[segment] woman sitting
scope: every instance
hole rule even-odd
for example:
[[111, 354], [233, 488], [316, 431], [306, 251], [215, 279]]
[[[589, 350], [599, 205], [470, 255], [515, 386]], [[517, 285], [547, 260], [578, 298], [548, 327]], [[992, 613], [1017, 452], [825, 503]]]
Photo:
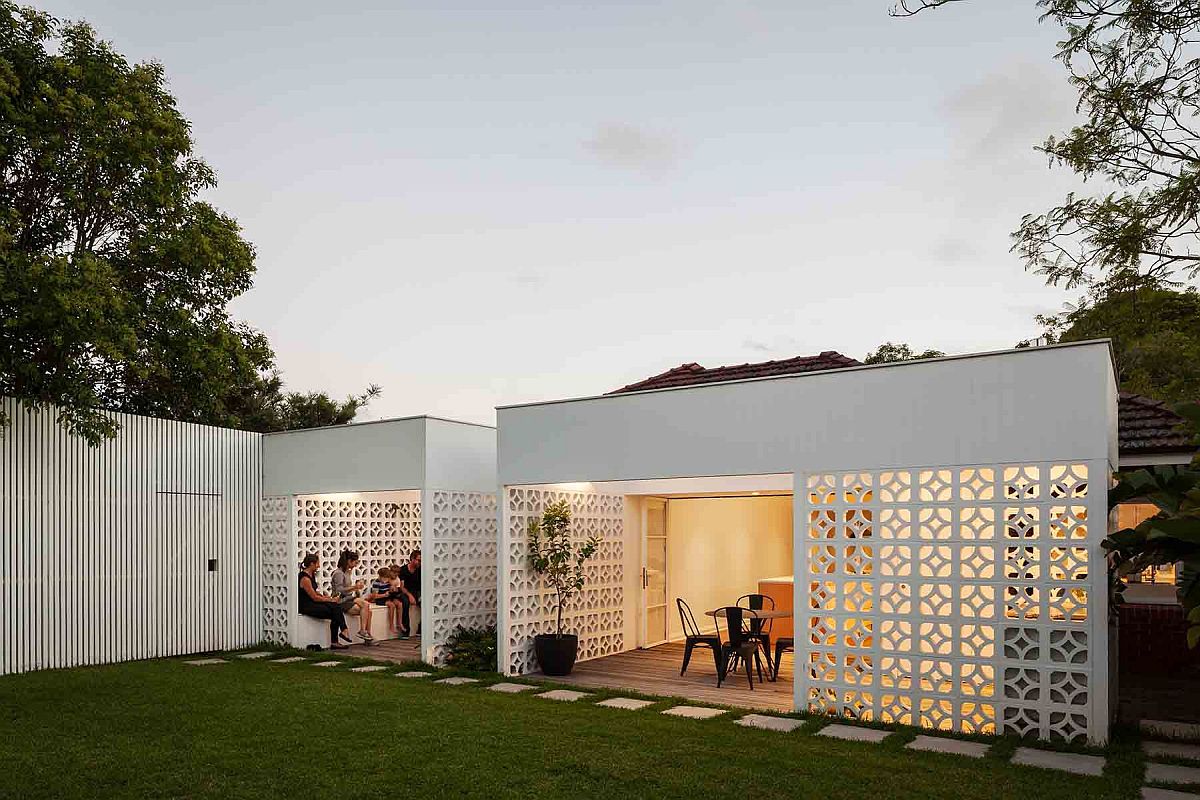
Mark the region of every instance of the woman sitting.
[[361, 580], [352, 583], [351, 574], [359, 562], [358, 552], [344, 549], [339, 557], [337, 568], [332, 574], [331, 581], [332, 593], [339, 602], [345, 615], [360, 617], [360, 629], [357, 635], [367, 643], [373, 643], [373, 637], [370, 632], [371, 624], [372, 606], [360, 595], [367, 584]]
[[322, 594], [316, 591], [315, 575], [320, 566], [319, 556], [311, 552], [303, 558], [299, 575], [299, 600], [298, 609], [301, 614], [330, 621], [330, 649], [347, 649], [347, 645], [339, 641], [353, 642], [348, 633], [348, 628], [342, 608], [336, 598]]

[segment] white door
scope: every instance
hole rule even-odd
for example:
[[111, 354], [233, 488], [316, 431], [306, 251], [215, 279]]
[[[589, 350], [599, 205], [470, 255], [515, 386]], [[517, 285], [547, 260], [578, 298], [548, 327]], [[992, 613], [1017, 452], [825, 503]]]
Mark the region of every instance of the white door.
[[657, 498], [647, 498], [643, 506], [643, 549], [642, 584], [644, 601], [642, 647], [649, 647], [664, 643], [668, 638], [669, 607], [666, 570], [667, 560], [667, 501]]

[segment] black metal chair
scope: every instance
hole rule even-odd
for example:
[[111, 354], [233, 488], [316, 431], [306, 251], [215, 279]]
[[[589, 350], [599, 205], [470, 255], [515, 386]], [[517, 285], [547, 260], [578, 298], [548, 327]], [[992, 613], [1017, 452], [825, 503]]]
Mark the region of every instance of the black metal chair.
[[712, 650], [716, 669], [719, 676], [721, 669], [721, 658], [722, 644], [719, 634], [719, 628], [716, 634], [704, 634], [699, 627], [689, 606], [682, 598], [677, 598], [677, 606], [685, 636], [685, 649], [681, 671], [681, 676], [686, 672], [694, 647], [707, 647]]
[[[761, 643], [770, 669], [771, 647], [771, 637], [773, 620], [756, 618], [750, 614], [748, 628], [750, 636]], [[773, 611], [777, 608], [773, 597], [761, 594], [747, 594], [738, 598], [736, 605], [740, 607], [754, 611], [768, 610]]]
[[718, 673], [718, 688], [731, 669], [736, 669], [739, 662], [744, 666], [750, 689], [754, 689], [753, 672], [756, 667], [760, 684], [763, 680], [761, 660], [759, 656], [761, 648], [761, 642], [750, 635], [744, 616], [746, 609], [735, 606], [722, 608], [717, 615], [719, 636], [719, 621], [723, 613], [726, 622], [728, 636], [722, 647], [722, 666]]
[[780, 637], [776, 642], [775, 646], [773, 670], [771, 681], [777, 680], [780, 668], [782, 655], [785, 651], [794, 651], [794, 637]]

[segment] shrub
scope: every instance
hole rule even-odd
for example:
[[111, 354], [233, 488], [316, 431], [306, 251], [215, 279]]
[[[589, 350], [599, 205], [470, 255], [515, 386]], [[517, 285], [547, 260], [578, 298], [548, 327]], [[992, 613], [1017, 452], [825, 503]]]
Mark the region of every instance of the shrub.
[[446, 662], [447, 666], [475, 671], [495, 672], [497, 668], [497, 629], [495, 625], [482, 628], [467, 628], [457, 625], [448, 638]]

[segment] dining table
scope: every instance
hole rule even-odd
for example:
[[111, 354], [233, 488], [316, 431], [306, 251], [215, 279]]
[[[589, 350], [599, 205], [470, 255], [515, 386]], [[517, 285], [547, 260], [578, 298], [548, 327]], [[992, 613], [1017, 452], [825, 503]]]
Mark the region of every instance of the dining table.
[[[754, 609], [742, 608], [744, 618], [749, 619], [768, 620], [789, 618], [793, 616], [793, 611], [789, 609], [782, 610], [772, 609]], [[715, 619], [726, 617], [725, 607], [706, 611], [705, 615]], [[769, 652], [767, 655], [767, 670], [771, 675], [773, 681], [775, 678], [772, 667], [772, 663]]]

